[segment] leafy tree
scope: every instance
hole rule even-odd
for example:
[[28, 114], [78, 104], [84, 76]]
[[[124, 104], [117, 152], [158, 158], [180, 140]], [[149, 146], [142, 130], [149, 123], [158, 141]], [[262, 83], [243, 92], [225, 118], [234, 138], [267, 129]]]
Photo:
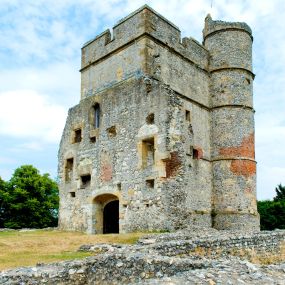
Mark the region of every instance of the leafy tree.
[[6, 195], [4, 195], [4, 202], [6, 215], [5, 216], [4, 226], [10, 228], [21, 228], [25, 227], [34, 228], [40, 228], [57, 225], [58, 204], [59, 200], [58, 195], [58, 188], [56, 182], [51, 179], [48, 174], [40, 175], [39, 171], [31, 165], [24, 165], [16, 169], [10, 180], [7, 184]]
[[260, 218], [261, 230], [273, 230], [277, 228], [280, 229], [285, 229], [285, 187], [280, 184], [275, 188], [276, 194], [276, 195], [273, 200], [273, 201], [268, 200], [264, 201], [258, 201], [257, 205], [259, 214], [260, 214]]
[[276, 194], [275, 198], [274, 196], [274, 201], [279, 201], [284, 200], [285, 202], [285, 186], [282, 186], [282, 184], [280, 184], [275, 188]]
[[6, 189], [6, 182], [2, 180], [1, 176], [0, 178], [0, 228], [4, 226], [4, 224], [6, 213], [5, 201]]
[[258, 211], [260, 215], [260, 220], [261, 230], [273, 230], [278, 228], [279, 229], [285, 229], [285, 201], [276, 201], [278, 202], [272, 201], [267, 200], [265, 201], [258, 201], [257, 205], [258, 207]]

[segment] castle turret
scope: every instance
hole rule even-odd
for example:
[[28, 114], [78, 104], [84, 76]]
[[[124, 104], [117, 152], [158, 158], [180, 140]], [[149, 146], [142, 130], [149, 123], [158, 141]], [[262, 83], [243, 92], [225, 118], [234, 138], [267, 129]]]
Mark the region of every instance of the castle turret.
[[207, 16], [203, 33], [204, 39], [204, 45], [210, 52], [209, 67], [211, 77], [210, 90], [212, 101], [212, 139], [213, 203], [213, 226], [218, 229], [259, 229], [259, 219], [256, 204], [256, 168], [254, 140], [254, 117], [252, 84], [254, 77], [252, 70], [252, 38], [251, 29], [244, 23], [232, 23], [220, 21], [213, 21], [210, 16]]

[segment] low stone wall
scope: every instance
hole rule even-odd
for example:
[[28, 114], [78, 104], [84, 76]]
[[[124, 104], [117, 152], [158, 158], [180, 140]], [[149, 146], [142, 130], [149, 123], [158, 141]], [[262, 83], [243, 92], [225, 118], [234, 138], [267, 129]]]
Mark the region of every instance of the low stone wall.
[[[186, 255], [191, 255], [195, 253], [199, 255], [203, 254], [207, 256], [212, 255], [228, 255], [228, 254], [241, 256], [246, 255], [245, 257], [250, 258], [258, 257], [258, 258], [261, 263], [267, 263], [266, 259], [270, 259], [276, 261], [285, 260], [285, 230], [277, 230], [273, 232], [267, 231], [246, 234], [239, 232], [218, 231], [209, 235], [192, 237], [189, 235], [182, 234], [178, 235], [172, 234], [161, 236], [156, 238], [156, 244], [152, 247], [161, 254], [169, 256]], [[144, 243], [147, 239], [142, 239], [140, 243]]]
[[[285, 263], [274, 267], [257, 266], [232, 256], [234, 250], [253, 250], [258, 254], [270, 256], [280, 256], [279, 261], [285, 261], [284, 247], [285, 237], [285, 231], [263, 232], [244, 234], [237, 232], [232, 232], [209, 230], [194, 231], [188, 230], [182, 232], [154, 235], [149, 235], [143, 238], [135, 245], [84, 245], [78, 250], [92, 251], [97, 255], [80, 260], [68, 261], [34, 267], [14, 269], [0, 273], [0, 284], [104, 284], [166, 284], [159, 281], [176, 280], [173, 284], [194, 284], [215, 284], [217, 280], [223, 285], [223, 278], [228, 278], [229, 274], [233, 274], [231, 278], [238, 278], [244, 282], [250, 282], [250, 284], [282, 284], [285, 270]], [[270, 281], [279, 279], [277, 283]], [[215, 272], [219, 273], [216, 280]], [[256, 276], [260, 276], [255, 283]], [[209, 283], [208, 279], [213, 281], [214, 283]], [[209, 279], [208, 275], [213, 277]]]
[[82, 284], [117, 284], [137, 282], [142, 279], [147, 279], [156, 277], [171, 276], [183, 271], [210, 267], [210, 263], [205, 260], [199, 260], [185, 259], [153, 255], [147, 255], [140, 253], [132, 253], [128, 252], [124, 254], [122, 253], [113, 254], [107, 253], [92, 257], [85, 258], [84, 260], [79, 260], [67, 262], [62, 262], [49, 265], [40, 266], [29, 268], [21, 268], [1, 273], [0, 278], [0, 284], [68, 284], [73, 285]]

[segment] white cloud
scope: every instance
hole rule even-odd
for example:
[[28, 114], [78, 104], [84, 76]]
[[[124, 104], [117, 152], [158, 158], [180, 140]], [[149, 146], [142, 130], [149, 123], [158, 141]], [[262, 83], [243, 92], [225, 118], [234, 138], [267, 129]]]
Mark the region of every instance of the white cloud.
[[60, 19], [59, 15], [53, 15], [49, 7], [28, 4], [22, 5], [20, 4], [10, 9], [1, 17], [0, 36], [1, 43], [5, 43], [5, 50], [11, 54], [10, 60], [13, 60], [15, 55], [17, 58], [19, 63], [32, 64], [42, 62], [47, 62], [51, 60], [60, 60], [74, 57], [79, 50], [81, 45], [84, 40], [84, 35], [73, 29], [65, 18]]
[[66, 116], [66, 112], [64, 108], [58, 105], [53, 103], [46, 97], [33, 91], [25, 90], [18, 90], [2, 93], [0, 95], [0, 134], [9, 136], [31, 138], [31, 137], [38, 138], [39, 141], [58, 142], [60, 138], [63, 129]]
[[[39, 94], [45, 94], [50, 97], [53, 101], [61, 105], [68, 107], [78, 103], [80, 98], [80, 82], [79, 63], [79, 59], [78, 62], [58, 62], [50, 64], [43, 69], [37, 66], [27, 67], [26, 66], [0, 70], [0, 92], [7, 92], [11, 90], [11, 88], [15, 87], [19, 90], [32, 90]], [[77, 56], [80, 57], [80, 52]]]

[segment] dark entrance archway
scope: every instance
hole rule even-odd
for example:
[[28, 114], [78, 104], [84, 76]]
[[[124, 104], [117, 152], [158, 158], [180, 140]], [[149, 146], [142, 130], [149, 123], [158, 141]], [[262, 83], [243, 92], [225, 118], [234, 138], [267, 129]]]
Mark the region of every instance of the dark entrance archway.
[[111, 233], [119, 233], [119, 202], [117, 199], [106, 204], [103, 211], [103, 232], [104, 234]]

